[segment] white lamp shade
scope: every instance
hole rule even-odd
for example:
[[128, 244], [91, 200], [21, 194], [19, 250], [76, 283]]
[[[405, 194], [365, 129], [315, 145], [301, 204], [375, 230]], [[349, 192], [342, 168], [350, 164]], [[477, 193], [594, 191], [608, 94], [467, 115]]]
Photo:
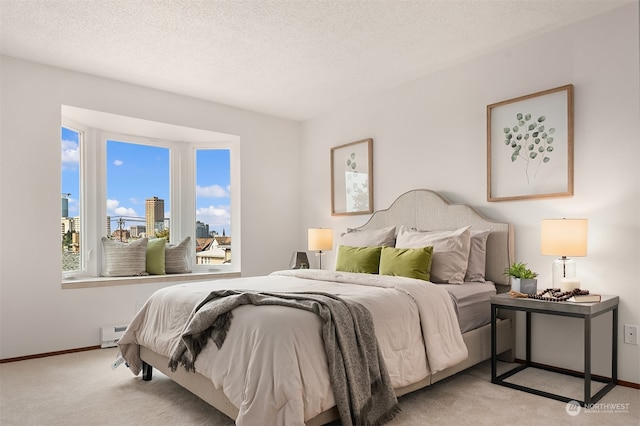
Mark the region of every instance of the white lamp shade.
[[313, 251], [321, 251], [332, 250], [333, 246], [333, 230], [328, 228], [308, 228], [308, 250]]
[[587, 256], [587, 239], [588, 219], [545, 219], [542, 221], [541, 236], [541, 255], [567, 256]]

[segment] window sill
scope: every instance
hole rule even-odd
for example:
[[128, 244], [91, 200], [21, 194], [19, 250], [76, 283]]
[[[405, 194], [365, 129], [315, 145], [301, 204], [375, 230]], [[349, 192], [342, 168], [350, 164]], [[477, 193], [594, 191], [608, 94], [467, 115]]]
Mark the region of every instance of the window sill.
[[241, 272], [212, 273], [207, 272], [203, 273], [174, 274], [164, 275], [155, 275], [127, 277], [101, 277], [79, 278], [64, 279], [62, 282], [62, 289], [76, 289], [115, 286], [143, 284], [156, 284], [211, 280], [227, 278], [237, 278], [241, 276]]

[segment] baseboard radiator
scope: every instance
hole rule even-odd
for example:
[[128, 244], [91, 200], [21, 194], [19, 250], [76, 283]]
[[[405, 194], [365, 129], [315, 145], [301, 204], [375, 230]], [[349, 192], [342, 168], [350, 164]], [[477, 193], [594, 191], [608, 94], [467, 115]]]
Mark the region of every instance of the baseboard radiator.
[[124, 333], [127, 327], [125, 324], [121, 326], [103, 326], [101, 329], [101, 347], [104, 348], [115, 347], [120, 339]]

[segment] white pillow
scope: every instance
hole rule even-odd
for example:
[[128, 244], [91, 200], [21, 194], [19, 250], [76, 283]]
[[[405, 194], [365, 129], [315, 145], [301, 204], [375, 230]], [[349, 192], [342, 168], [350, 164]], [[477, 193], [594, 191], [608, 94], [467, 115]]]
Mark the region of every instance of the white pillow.
[[165, 270], [167, 274], [188, 273], [192, 272], [190, 271], [188, 262], [190, 245], [190, 237], [188, 236], [179, 243], [177, 244], [167, 244], [165, 247]]
[[469, 259], [465, 278], [465, 282], [485, 282], [486, 254], [486, 245], [490, 230], [471, 230]]
[[103, 252], [103, 259], [102, 276], [109, 277], [148, 275], [146, 271], [146, 259], [148, 238], [142, 238], [130, 243], [126, 243], [109, 239], [102, 236]]
[[396, 248], [418, 248], [432, 246], [433, 252], [430, 281], [436, 283], [463, 284], [468, 264], [470, 248], [470, 225], [453, 231], [413, 231], [401, 226], [396, 241]]
[[396, 229], [395, 225], [390, 227], [373, 230], [364, 230], [350, 229], [345, 233], [341, 235], [338, 246], [343, 245], [353, 247], [372, 247], [383, 246], [394, 247], [395, 243], [395, 233]]

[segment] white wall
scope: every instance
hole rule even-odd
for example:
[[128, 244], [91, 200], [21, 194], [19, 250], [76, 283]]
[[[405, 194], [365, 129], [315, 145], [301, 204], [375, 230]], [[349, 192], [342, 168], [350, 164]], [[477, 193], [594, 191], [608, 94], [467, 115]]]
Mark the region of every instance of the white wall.
[[[303, 123], [306, 195], [303, 226], [333, 227], [336, 233], [365, 222], [369, 216], [330, 216], [330, 181], [329, 148], [369, 137], [374, 138], [374, 201], [376, 209], [387, 208], [397, 196], [410, 189], [425, 188], [437, 190], [452, 201], [470, 204], [488, 217], [516, 224], [516, 258], [539, 272], [539, 287], [550, 287], [552, 258], [540, 255], [540, 223], [543, 218], [586, 217], [590, 220], [588, 257], [575, 259], [582, 286], [596, 293], [620, 295], [619, 350], [620, 379], [640, 384], [639, 347], [622, 343], [622, 324], [640, 324], [640, 223], [638, 158], [640, 154], [639, 44], [638, 7], [636, 3], [469, 61], [377, 95], [338, 106], [329, 114]], [[575, 85], [575, 189], [573, 197], [568, 198], [490, 203], [486, 201], [486, 105], [566, 84]], [[576, 369], [582, 368], [582, 329], [577, 320], [536, 316], [533, 355], [536, 361]], [[594, 320], [594, 361], [597, 373], [608, 374], [608, 316]], [[524, 358], [524, 349], [519, 335], [518, 358]], [[327, 252], [327, 264], [334, 262], [335, 252]]]
[[130, 320], [139, 300], [143, 301], [160, 286], [151, 284], [85, 289], [61, 290], [59, 217], [60, 205], [60, 120], [62, 104], [149, 120], [238, 135], [240, 139], [242, 182], [242, 275], [259, 275], [286, 268], [292, 251], [296, 249], [297, 237], [290, 229], [299, 227], [299, 191], [300, 123], [254, 113], [213, 103], [1, 56], [1, 66], [0, 238], [0, 359], [95, 345], [100, 343], [99, 326]]

